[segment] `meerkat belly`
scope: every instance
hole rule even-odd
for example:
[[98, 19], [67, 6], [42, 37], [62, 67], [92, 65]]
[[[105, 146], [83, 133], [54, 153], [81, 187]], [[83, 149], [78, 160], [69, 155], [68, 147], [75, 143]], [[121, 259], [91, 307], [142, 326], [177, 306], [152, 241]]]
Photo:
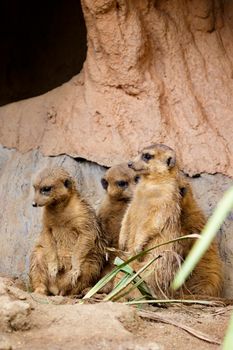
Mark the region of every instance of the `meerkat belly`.
[[140, 211], [136, 206], [131, 208], [130, 219], [131, 217], [129, 230], [130, 232], [127, 246], [130, 253], [133, 253], [136, 245], [139, 238], [143, 233], [143, 229], [144, 230], [147, 223], [148, 217], [148, 210], [143, 205], [140, 209]]
[[72, 256], [79, 236], [77, 232], [73, 230], [65, 229], [67, 230], [54, 229], [53, 231], [54, 239], [55, 237], [57, 255], [59, 266], [59, 270], [62, 271], [62, 270], [66, 271], [71, 269], [72, 267]]

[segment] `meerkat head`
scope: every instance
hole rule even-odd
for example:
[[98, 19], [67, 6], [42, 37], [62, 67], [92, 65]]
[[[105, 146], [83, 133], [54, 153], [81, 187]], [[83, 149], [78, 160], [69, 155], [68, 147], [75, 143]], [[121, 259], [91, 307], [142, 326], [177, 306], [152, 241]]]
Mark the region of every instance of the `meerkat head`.
[[172, 169], [176, 167], [176, 158], [175, 151], [169, 147], [165, 145], [161, 144], [155, 144], [148, 147], [144, 148], [140, 154], [135, 158], [135, 160], [128, 163], [128, 167], [134, 170], [139, 174], [143, 176], [170, 173]]
[[131, 200], [135, 186], [139, 180], [139, 177], [136, 172], [128, 167], [127, 163], [123, 163], [112, 167], [106, 172], [104, 177], [101, 179], [101, 183], [104, 189], [110, 197], [116, 200]]
[[40, 206], [40, 207], [44, 206], [55, 205], [64, 201], [70, 197], [72, 193], [76, 190], [74, 181], [65, 169], [61, 167], [52, 167], [50, 168], [46, 168], [39, 173], [36, 178], [33, 185], [35, 192], [34, 200], [32, 204], [35, 207]]

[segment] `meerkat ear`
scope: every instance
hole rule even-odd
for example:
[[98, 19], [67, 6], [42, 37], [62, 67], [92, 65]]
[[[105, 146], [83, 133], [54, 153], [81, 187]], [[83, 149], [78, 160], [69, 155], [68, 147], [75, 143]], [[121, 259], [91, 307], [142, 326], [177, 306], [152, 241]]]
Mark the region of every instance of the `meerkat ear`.
[[64, 182], [64, 186], [67, 188], [71, 188], [72, 187], [72, 183], [71, 179], [66, 179]]
[[182, 198], [186, 195], [187, 191], [187, 188], [185, 187], [180, 187], [179, 190], [180, 190], [180, 194]]
[[106, 191], [108, 187], [108, 181], [106, 179], [102, 178], [101, 181], [102, 186]]
[[175, 156], [171, 157], [171, 156], [167, 158], [166, 162], [169, 169], [174, 167], [176, 163], [176, 159]]

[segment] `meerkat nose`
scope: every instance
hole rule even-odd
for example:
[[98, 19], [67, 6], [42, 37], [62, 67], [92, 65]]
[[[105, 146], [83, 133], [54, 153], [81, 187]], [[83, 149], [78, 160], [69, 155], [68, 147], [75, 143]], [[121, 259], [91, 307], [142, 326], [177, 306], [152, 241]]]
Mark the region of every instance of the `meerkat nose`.
[[128, 167], [131, 168], [132, 168], [133, 162], [131, 161], [129, 162], [128, 163]]
[[32, 205], [33, 207], [37, 207], [37, 203], [35, 202], [33, 202]]

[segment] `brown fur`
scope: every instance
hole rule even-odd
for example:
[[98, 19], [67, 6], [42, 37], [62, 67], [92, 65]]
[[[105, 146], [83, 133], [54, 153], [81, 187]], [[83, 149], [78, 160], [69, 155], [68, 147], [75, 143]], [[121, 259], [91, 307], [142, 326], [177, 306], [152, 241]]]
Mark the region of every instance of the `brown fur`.
[[[78, 294], [84, 289], [93, 285], [99, 277], [104, 263], [105, 248], [106, 244], [100, 229], [93, 209], [80, 196], [76, 188], [74, 181], [66, 171], [60, 167], [54, 168], [47, 168], [39, 174], [34, 184], [35, 194], [34, 206], [44, 206], [43, 213], [43, 228], [38, 241], [32, 252], [30, 264], [30, 279], [33, 290], [38, 293], [60, 295], [71, 294]], [[48, 192], [45, 187], [52, 187]]]
[[[206, 222], [205, 216], [198, 206], [194, 198], [191, 186], [185, 177], [180, 174], [177, 165], [166, 170], [164, 166], [164, 161], [170, 151], [165, 147], [160, 145], [156, 145], [144, 150], [142, 154], [149, 153], [155, 157], [147, 162], [142, 159], [142, 155], [134, 162], [129, 165], [141, 173], [142, 178], [135, 192], [135, 195], [131, 205], [128, 209], [122, 223], [122, 229], [120, 235], [120, 247], [129, 251], [131, 255], [143, 249], [147, 249], [165, 241], [184, 235], [201, 232]], [[158, 248], [147, 255], [143, 262], [138, 262], [133, 264], [136, 271], [154, 256], [160, 254], [163, 256], [150, 267], [151, 275], [145, 278], [150, 285], [153, 292], [158, 295], [163, 294], [171, 296], [170, 284], [179, 265], [187, 256], [195, 241], [191, 239]], [[193, 296], [195, 298], [202, 297], [220, 297], [221, 293], [223, 281], [222, 272], [222, 266], [216, 242], [214, 241], [198, 264], [182, 289], [178, 291], [175, 295], [179, 297], [189, 298]], [[157, 223], [161, 224], [160, 231], [155, 229]], [[160, 165], [161, 160], [163, 165]]]
[[[221, 292], [223, 283], [222, 270], [222, 264], [220, 258], [216, 241], [214, 241], [196, 267], [186, 283], [186, 288], [185, 293], [190, 293], [196, 295], [206, 295], [212, 297], [216, 297], [221, 296]], [[206, 223], [206, 219], [203, 213], [197, 204], [193, 194], [191, 186], [187, 179], [183, 176], [181, 176], [179, 182], [180, 188], [185, 189], [184, 194], [181, 199], [181, 221], [182, 235], [197, 233], [200, 234]], [[184, 258], [187, 256], [194, 243], [194, 240], [186, 240], [182, 242]]]
[[[106, 193], [101, 204], [97, 215], [108, 238], [108, 243], [110, 247], [118, 248], [119, 234], [121, 226], [122, 219], [132, 197], [138, 177], [134, 171], [128, 167], [127, 163], [123, 163], [112, 167], [106, 172], [104, 177], [102, 180], [102, 184], [106, 192]], [[120, 184], [124, 182], [126, 186], [120, 186]]]
[[[124, 218], [122, 224], [119, 241], [120, 249], [129, 251], [130, 255], [134, 254], [168, 240], [181, 236], [180, 217], [181, 210], [180, 205], [180, 194], [178, 182], [179, 172], [175, 157], [175, 152], [170, 148], [164, 145], [154, 145], [143, 150], [136, 160], [128, 165], [140, 174], [141, 179], [135, 191], [131, 204], [127, 210]], [[181, 245], [174, 243], [159, 248], [146, 255], [143, 264], [155, 256], [162, 255], [151, 267], [151, 274], [146, 279], [155, 294], [171, 294], [170, 288], [170, 283], [179, 266], [180, 261]], [[141, 263], [134, 265], [135, 268], [141, 266]], [[149, 154], [153, 159], [145, 158]]]
[[[114, 248], [118, 248], [119, 235], [121, 226], [122, 219], [132, 197], [138, 178], [137, 173], [128, 167], [127, 163], [123, 163], [118, 165], [114, 166], [107, 170], [104, 176], [101, 180], [102, 185], [106, 192], [106, 193], [100, 205], [97, 215], [108, 242], [108, 246]], [[110, 251], [108, 254], [109, 256], [109, 260], [104, 269], [102, 275], [109, 273], [114, 268], [113, 264], [116, 254]], [[112, 288], [113, 284], [109, 283], [103, 292], [109, 292]]]

